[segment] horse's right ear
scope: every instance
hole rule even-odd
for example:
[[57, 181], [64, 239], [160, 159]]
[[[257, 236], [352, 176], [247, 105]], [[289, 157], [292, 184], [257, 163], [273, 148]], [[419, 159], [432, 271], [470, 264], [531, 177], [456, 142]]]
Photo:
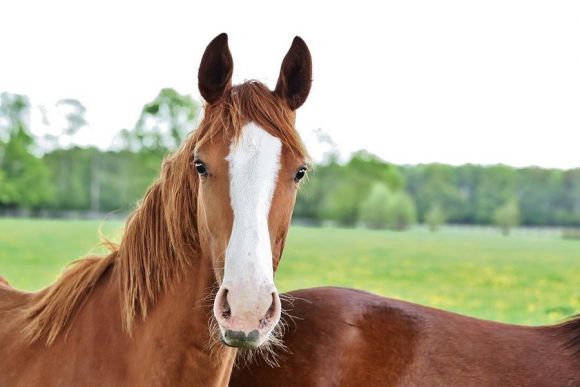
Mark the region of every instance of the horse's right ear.
[[213, 39], [207, 47], [203, 55], [199, 69], [198, 76], [198, 87], [203, 98], [210, 104], [217, 102], [222, 96], [227, 88], [231, 87], [231, 83], [233, 70], [233, 60], [228, 45], [228, 37], [226, 33], [222, 33]]

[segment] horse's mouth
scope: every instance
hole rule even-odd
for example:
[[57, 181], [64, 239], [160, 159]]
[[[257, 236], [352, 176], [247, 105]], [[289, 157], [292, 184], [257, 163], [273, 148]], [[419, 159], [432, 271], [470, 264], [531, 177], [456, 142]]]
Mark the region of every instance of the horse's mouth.
[[261, 344], [260, 335], [258, 331], [254, 330], [247, 334], [241, 331], [236, 331], [226, 330], [223, 334], [220, 329], [220, 341], [225, 345], [229, 347], [235, 348], [254, 349], [258, 348]]

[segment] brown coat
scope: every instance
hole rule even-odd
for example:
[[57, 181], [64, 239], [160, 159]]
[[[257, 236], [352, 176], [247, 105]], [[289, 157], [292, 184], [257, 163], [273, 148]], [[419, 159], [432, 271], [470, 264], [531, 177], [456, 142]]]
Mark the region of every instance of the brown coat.
[[518, 386], [572, 387], [580, 384], [580, 319], [572, 320], [567, 324], [543, 327], [527, 327], [480, 320], [397, 300], [385, 298], [361, 291], [338, 288], [317, 288], [290, 292], [294, 302], [286, 302], [284, 306], [294, 318], [283, 339], [289, 351], [279, 354], [280, 368], [273, 368], [261, 363], [234, 370], [230, 386], [236, 387], [247, 386], [297, 386], [301, 387], [318, 386]]

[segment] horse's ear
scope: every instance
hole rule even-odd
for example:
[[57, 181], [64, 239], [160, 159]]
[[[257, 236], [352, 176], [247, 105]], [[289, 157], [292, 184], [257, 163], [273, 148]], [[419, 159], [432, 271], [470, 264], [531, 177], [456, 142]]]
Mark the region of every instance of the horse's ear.
[[233, 70], [233, 60], [228, 45], [228, 37], [226, 33], [222, 33], [213, 39], [207, 47], [203, 55], [199, 69], [198, 76], [198, 87], [203, 98], [210, 104], [217, 102], [222, 96], [227, 88], [231, 87], [231, 82]]
[[275, 90], [275, 94], [283, 98], [291, 109], [295, 110], [301, 106], [305, 101], [310, 91], [312, 80], [312, 62], [310, 52], [306, 44], [300, 37], [296, 36], [293, 41], [291, 46], [283, 61]]

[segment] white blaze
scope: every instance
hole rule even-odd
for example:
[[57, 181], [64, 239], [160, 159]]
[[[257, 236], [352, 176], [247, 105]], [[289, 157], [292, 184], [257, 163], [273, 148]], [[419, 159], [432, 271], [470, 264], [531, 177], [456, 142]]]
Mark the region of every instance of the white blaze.
[[231, 145], [229, 154], [226, 159], [229, 163], [231, 205], [233, 210], [233, 226], [225, 257], [224, 277], [223, 285], [236, 284], [246, 289], [246, 298], [240, 302], [249, 306], [257, 301], [251, 299], [266, 287], [270, 293], [274, 290], [273, 279], [272, 256], [268, 223], [268, 217], [280, 167], [281, 141], [254, 123], [249, 123], [242, 129], [241, 137], [237, 143]]

